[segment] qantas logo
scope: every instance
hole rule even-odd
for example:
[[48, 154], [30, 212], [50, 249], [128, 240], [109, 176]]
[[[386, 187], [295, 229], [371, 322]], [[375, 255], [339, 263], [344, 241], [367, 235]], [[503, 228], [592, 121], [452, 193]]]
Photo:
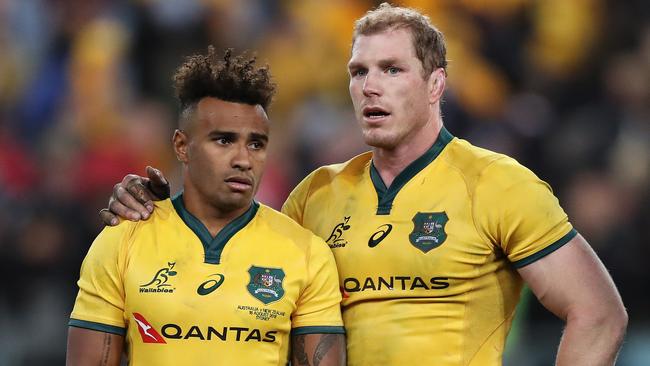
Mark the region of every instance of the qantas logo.
[[228, 326], [216, 327], [218, 326], [206, 326], [192, 325], [184, 327], [173, 323], [169, 323], [162, 325], [160, 334], [141, 314], [133, 312], [133, 317], [136, 323], [143, 342], [144, 343], [153, 343], [166, 344], [165, 338], [174, 342], [174, 340], [195, 340], [206, 341], [217, 340], [226, 341], [249, 342], [254, 341], [272, 343], [276, 341], [278, 330], [265, 331], [261, 329], [244, 327]]
[[137, 313], [133, 313], [134, 320], [137, 323], [138, 329], [144, 343], [159, 343], [166, 344], [166, 342], [160, 335], [141, 314]]
[[383, 239], [387, 237], [392, 230], [392, 225], [390, 224], [385, 224], [378, 227], [378, 228], [376, 232], [369, 238], [368, 243], [368, 247], [372, 248], [378, 245]]

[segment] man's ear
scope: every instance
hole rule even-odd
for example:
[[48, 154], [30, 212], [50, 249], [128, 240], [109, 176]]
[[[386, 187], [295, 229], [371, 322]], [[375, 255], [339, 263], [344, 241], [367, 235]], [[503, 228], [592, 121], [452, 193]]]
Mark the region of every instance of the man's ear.
[[441, 68], [437, 68], [430, 74], [428, 82], [430, 101], [432, 103], [438, 102], [442, 98], [446, 84], [446, 75], [445, 70]]
[[184, 130], [176, 129], [173, 136], [172, 140], [175, 153], [178, 160], [184, 163], [188, 163], [188, 152], [189, 138]]

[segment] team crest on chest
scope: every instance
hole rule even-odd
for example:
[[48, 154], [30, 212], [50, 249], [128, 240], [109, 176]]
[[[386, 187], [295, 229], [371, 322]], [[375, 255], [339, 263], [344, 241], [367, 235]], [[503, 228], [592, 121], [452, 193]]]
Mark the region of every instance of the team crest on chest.
[[439, 246], [446, 240], [447, 236], [445, 230], [445, 226], [448, 221], [448, 217], [445, 211], [441, 212], [418, 212], [412, 219], [414, 225], [414, 229], [409, 235], [409, 239], [412, 245], [426, 253]]
[[282, 269], [270, 268], [253, 266], [248, 270], [250, 277], [250, 281], [247, 286], [247, 288], [250, 294], [265, 304], [268, 304], [280, 300], [284, 294], [283, 281], [285, 274]]

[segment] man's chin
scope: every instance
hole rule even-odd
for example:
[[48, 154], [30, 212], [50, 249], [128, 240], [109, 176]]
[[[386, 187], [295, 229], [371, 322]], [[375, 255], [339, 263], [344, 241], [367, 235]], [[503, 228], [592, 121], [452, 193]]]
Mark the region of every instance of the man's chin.
[[376, 148], [385, 149], [390, 149], [394, 148], [395, 143], [394, 143], [393, 139], [387, 136], [377, 133], [377, 131], [370, 131], [366, 132], [364, 131], [363, 135], [363, 139], [365, 143], [369, 146]]
[[234, 194], [227, 197], [217, 198], [213, 201], [213, 205], [223, 212], [227, 212], [244, 211], [249, 208], [252, 202], [252, 197], [247, 194]]

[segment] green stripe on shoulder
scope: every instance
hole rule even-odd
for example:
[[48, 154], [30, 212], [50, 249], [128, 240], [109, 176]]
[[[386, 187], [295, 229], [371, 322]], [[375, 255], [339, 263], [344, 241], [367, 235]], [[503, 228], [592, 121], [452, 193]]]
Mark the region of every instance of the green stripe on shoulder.
[[294, 335], [315, 334], [345, 334], [345, 330], [343, 326], [307, 326], [303, 327], [299, 327], [291, 329], [291, 335], [296, 336]]
[[121, 327], [113, 326], [100, 323], [80, 320], [76, 319], [70, 319], [68, 325], [74, 327], [88, 329], [108, 333], [124, 336], [126, 335], [126, 329]]
[[544, 257], [558, 249], [567, 243], [572, 239], [578, 234], [576, 230], [574, 228], [570, 231], [560, 239], [541, 250], [525, 258], [519, 260], [512, 263], [515, 268], [521, 268], [534, 262]]

